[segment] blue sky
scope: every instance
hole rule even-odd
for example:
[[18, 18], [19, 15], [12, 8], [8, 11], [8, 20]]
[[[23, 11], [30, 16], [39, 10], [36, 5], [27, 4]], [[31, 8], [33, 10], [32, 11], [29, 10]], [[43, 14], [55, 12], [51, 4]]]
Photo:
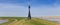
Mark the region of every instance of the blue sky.
[[[38, 16], [36, 17], [41, 16], [60, 16], [60, 0], [30, 0], [31, 9], [31, 13], [32, 17], [35, 17]], [[27, 17], [28, 13], [27, 0], [0, 0], [0, 16], [23, 16]]]

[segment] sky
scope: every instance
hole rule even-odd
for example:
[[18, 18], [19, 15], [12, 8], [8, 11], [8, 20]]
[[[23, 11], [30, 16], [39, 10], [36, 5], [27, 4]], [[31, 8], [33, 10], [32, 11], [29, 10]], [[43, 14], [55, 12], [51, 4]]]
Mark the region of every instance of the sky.
[[[31, 16], [33, 17], [46, 16], [60, 16], [60, 0], [30, 0], [31, 10]], [[28, 4], [27, 6], [28, 1], [26, 0], [0, 0], [0, 16], [18, 16], [27, 17], [28, 15]]]

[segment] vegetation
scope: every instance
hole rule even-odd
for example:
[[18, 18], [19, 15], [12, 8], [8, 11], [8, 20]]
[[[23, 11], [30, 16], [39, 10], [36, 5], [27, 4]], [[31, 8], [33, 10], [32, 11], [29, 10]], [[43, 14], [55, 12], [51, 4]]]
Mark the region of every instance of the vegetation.
[[20, 17], [7, 17], [5, 18], [9, 20], [9, 21], [5, 23], [1, 24], [2, 25], [60, 25], [60, 23], [58, 23], [50, 21], [37, 18], [33, 18], [30, 20], [26, 19], [28, 18]]

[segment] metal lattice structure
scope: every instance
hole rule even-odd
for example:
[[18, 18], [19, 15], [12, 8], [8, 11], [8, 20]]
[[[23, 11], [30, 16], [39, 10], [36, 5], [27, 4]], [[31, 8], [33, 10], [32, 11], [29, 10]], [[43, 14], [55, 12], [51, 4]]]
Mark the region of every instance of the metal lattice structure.
[[29, 10], [28, 15], [28, 19], [31, 19], [30, 7], [30, 0], [28, 0], [28, 8]]

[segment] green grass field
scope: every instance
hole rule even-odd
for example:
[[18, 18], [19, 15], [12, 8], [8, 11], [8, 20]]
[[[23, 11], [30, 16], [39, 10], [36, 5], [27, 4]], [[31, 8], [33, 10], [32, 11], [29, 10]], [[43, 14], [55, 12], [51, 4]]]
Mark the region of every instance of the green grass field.
[[60, 23], [58, 23], [50, 21], [37, 18], [33, 18], [30, 20], [29, 20], [25, 17], [0, 17], [2, 19], [7, 19], [9, 21], [2, 24], [0, 24], [1, 25], [60, 25]]

